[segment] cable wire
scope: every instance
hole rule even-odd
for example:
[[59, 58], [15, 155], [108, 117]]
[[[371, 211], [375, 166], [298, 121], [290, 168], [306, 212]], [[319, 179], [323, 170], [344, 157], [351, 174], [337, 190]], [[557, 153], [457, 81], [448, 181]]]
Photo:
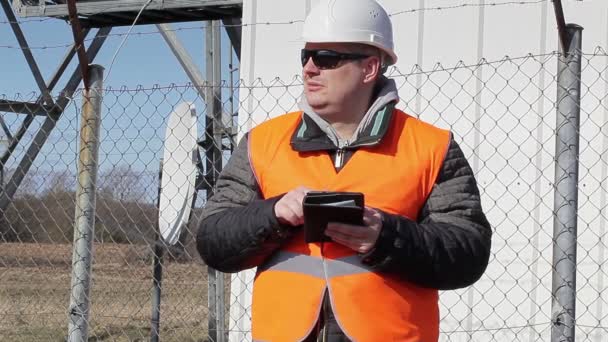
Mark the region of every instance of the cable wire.
[[148, 0], [142, 7], [137, 15], [134, 20], [128, 31], [115, 52], [113, 56], [109, 67], [103, 83], [105, 84], [109, 77], [111, 72], [112, 67], [116, 58], [118, 54], [132, 30], [135, 25], [141, 14], [144, 10], [153, 0]]
[[531, 1], [509, 1], [503, 2], [481, 3], [465, 3], [457, 5], [420, 8], [400, 11], [389, 14], [390, 17], [407, 13], [414, 13], [424, 11], [439, 11], [455, 9], [470, 7], [493, 7], [509, 5], [528, 5], [541, 3], [547, 0], [533, 0]]

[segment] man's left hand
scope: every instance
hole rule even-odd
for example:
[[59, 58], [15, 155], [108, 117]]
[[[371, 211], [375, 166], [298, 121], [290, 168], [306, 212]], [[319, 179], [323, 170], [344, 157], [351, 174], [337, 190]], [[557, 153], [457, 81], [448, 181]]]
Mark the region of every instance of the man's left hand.
[[368, 207], [364, 207], [363, 226], [353, 225], [334, 222], [328, 223], [325, 233], [328, 236], [334, 241], [352, 249], [360, 253], [365, 253], [371, 250], [374, 246], [380, 234], [382, 227], [382, 218], [381, 214], [378, 210]]

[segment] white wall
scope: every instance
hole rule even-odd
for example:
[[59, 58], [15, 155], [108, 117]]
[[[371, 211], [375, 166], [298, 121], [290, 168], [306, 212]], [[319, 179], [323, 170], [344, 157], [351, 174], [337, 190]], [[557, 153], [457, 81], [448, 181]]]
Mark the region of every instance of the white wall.
[[[438, 0], [416, 1], [380, 0], [392, 16], [398, 63], [392, 73], [400, 87], [401, 107], [425, 120], [452, 129], [475, 171], [482, 194], [483, 206], [494, 229], [492, 260], [484, 277], [471, 288], [441, 293], [442, 340], [461, 341], [548, 340], [550, 334], [552, 235], [555, 106], [557, 59], [556, 55], [540, 56], [557, 50], [558, 46], [555, 16], [552, 1], [499, 5], [507, 0], [484, 1], [498, 5], [478, 7], [483, 1], [454, 1]], [[239, 121], [242, 133], [270, 117], [295, 109], [301, 90], [299, 56], [300, 43], [296, 43], [305, 15], [315, 0], [245, 0], [243, 24], [259, 23], [243, 27], [241, 74], [244, 85], [252, 85], [251, 89], [241, 89]], [[586, 56], [583, 60], [583, 81], [581, 113], [581, 158], [579, 203], [579, 263], [577, 315], [580, 324], [591, 326], [608, 324], [606, 319], [601, 320], [608, 296], [604, 288], [605, 258], [599, 235], [605, 224], [606, 163], [606, 76], [607, 58]], [[608, 39], [608, 2], [601, 0], [563, 2], [566, 21], [583, 25], [583, 51], [592, 53], [598, 45], [606, 47]], [[600, 331], [582, 327], [577, 332], [581, 340], [600, 341]], [[245, 318], [230, 330], [247, 330], [249, 321]], [[234, 284], [236, 293], [249, 293], [252, 288]], [[481, 67], [473, 66], [482, 58], [495, 62]], [[233, 318], [248, 317], [244, 311], [236, 310], [231, 313]], [[239, 296], [246, 308], [249, 304], [249, 296]], [[417, 75], [409, 73], [420, 68], [428, 72]], [[243, 336], [231, 335], [231, 341], [240, 341]], [[251, 280], [252, 272], [239, 274]], [[417, 8], [428, 8], [424, 11], [410, 11]], [[265, 24], [295, 22], [290, 24]]]

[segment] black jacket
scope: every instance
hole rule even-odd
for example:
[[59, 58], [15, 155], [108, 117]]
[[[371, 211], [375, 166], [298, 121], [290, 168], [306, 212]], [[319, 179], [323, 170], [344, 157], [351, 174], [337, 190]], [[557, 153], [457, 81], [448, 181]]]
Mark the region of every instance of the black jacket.
[[[477, 281], [486, 269], [490, 255], [491, 237], [491, 228], [482, 210], [478, 187], [471, 169], [460, 147], [451, 136], [450, 145], [437, 180], [416, 222], [397, 215], [383, 213], [383, 227], [375, 247], [368, 253], [361, 255], [362, 262], [379, 271], [398, 273], [402, 277], [420, 286], [444, 290], [466, 287]], [[247, 135], [241, 141], [220, 176], [214, 193], [205, 206], [197, 235], [197, 248], [203, 260], [210, 266], [223, 272], [236, 272], [258, 266], [292, 236], [298, 228], [280, 226], [274, 213], [274, 205], [279, 198], [262, 199], [248, 157]], [[304, 134], [296, 135], [295, 131], [291, 141], [292, 148], [298, 151], [325, 150], [334, 157], [338, 148], [307, 115], [303, 115], [303, 121], [306, 125]], [[379, 123], [381, 128], [373, 135], [369, 129], [360, 134], [357, 140], [344, 149], [346, 163], [360, 145], [381, 144], [391, 118], [388, 114]]]

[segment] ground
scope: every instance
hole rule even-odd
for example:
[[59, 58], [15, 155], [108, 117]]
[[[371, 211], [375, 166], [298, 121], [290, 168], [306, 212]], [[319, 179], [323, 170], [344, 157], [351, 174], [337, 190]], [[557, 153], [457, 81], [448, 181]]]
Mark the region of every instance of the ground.
[[[70, 294], [72, 245], [9, 243], [0, 243], [0, 323], [0, 341], [64, 341], [68, 330], [68, 310]], [[123, 245], [106, 243], [93, 246], [95, 258], [93, 269], [89, 341], [150, 341], [150, 329], [152, 278], [151, 252], [148, 246]], [[198, 261], [166, 263], [163, 271], [161, 319], [161, 341], [207, 341], [207, 268]]]

